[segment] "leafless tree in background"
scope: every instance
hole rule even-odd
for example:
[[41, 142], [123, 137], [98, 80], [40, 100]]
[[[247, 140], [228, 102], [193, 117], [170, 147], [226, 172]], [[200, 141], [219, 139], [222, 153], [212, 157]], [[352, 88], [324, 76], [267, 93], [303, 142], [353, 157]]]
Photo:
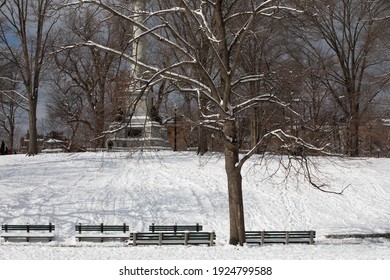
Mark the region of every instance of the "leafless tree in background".
[[389, 65], [389, 58], [384, 56], [383, 46], [380, 42], [382, 37], [389, 32], [388, 28], [390, 21], [389, 2], [380, 0], [371, 1], [351, 0], [331, 0], [329, 1], [296, 1], [296, 6], [304, 12], [299, 18], [300, 24], [297, 28], [297, 36], [305, 41], [304, 50], [311, 54], [311, 58], [315, 58], [314, 62], [322, 66], [324, 76], [318, 78], [322, 80], [334, 102], [342, 112], [347, 133], [346, 146], [346, 151], [349, 156], [359, 156], [359, 131], [364, 115], [372, 102], [383, 90], [390, 78], [384, 75], [383, 68]]
[[[82, 114], [79, 114], [77, 119], [92, 135], [91, 139], [97, 139], [92, 142], [92, 147], [100, 148], [104, 147], [105, 139], [100, 137], [106, 128], [107, 111], [109, 104], [108, 93], [110, 89], [110, 85], [115, 79], [119, 78], [120, 67], [120, 56], [98, 48], [90, 48], [81, 45], [55, 54], [55, 62], [61, 73], [67, 77], [68, 82], [64, 84], [64, 90], [67, 90], [69, 83], [80, 92], [84, 93]], [[93, 41], [125, 52], [129, 38], [128, 26], [126, 26], [115, 18], [110, 18], [105, 11], [97, 10], [95, 6], [73, 11], [66, 17], [64, 27], [58, 32], [63, 35], [61, 41], [54, 42], [57, 45], [63, 45], [81, 42]], [[61, 86], [58, 82], [57, 86]]]
[[7, 52], [6, 58], [15, 65], [24, 86], [25, 92], [29, 105], [29, 138], [28, 155], [34, 155], [38, 153], [37, 130], [37, 107], [41, 89], [42, 75], [47, 65], [47, 52], [49, 45], [49, 35], [57, 19], [57, 14], [56, 10], [52, 9], [55, 4], [55, 0], [36, 0], [32, 1], [26, 0], [10, 0], [4, 2], [1, 8], [0, 13], [1, 20], [3, 21], [0, 27], [0, 42], [5, 48]]
[[28, 110], [27, 101], [25, 97], [19, 93], [18, 89], [19, 83], [15, 70], [12, 63], [0, 63], [0, 128], [4, 131], [6, 135], [0, 135], [7, 138], [7, 145], [9, 150], [15, 151], [15, 140], [20, 132], [18, 126], [18, 125], [21, 120], [21, 116], [24, 111]]

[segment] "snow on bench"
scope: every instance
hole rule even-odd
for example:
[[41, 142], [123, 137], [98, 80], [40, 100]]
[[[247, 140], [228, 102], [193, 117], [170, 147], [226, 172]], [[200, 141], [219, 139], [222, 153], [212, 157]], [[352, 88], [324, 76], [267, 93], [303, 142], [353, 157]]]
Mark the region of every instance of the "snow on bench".
[[25, 239], [27, 243], [32, 239], [47, 239], [50, 243], [55, 236], [54, 232], [55, 226], [50, 223], [47, 225], [28, 225], [30, 224], [22, 225], [7, 225], [9, 224], [2, 225], [2, 232], [0, 236], [6, 241], [14, 239]]

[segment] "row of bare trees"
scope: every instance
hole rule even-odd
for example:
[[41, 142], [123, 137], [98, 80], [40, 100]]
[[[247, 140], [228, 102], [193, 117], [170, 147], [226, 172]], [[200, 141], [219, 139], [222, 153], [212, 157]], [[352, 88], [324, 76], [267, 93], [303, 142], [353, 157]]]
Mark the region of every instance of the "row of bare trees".
[[359, 156], [359, 130], [372, 103], [380, 93], [384, 92], [389, 83], [389, 55], [386, 41], [390, 31], [388, 27], [390, 4], [386, 1], [363, 1], [344, 0], [340, 1], [297, 1], [297, 5], [304, 13], [298, 24], [298, 28], [294, 28], [296, 36], [300, 39], [301, 47], [320, 67], [316, 78], [320, 81], [331, 100], [337, 107], [341, 116], [345, 121], [347, 134], [346, 141], [346, 153], [351, 156]]
[[[120, 85], [126, 81], [128, 72], [122, 65], [121, 57], [107, 51], [97, 48], [84, 46], [85, 42], [93, 41], [106, 46], [115, 48], [120, 51], [124, 52], [128, 51], [128, 42], [131, 36], [131, 26], [125, 24], [115, 18], [110, 18], [107, 12], [99, 10], [95, 7], [89, 7], [85, 9], [79, 9], [77, 13], [70, 11], [63, 19], [64, 24], [58, 31], [61, 35], [53, 49], [53, 58], [57, 68], [52, 77], [55, 85], [54, 91], [56, 96], [50, 98], [49, 107], [49, 119], [54, 120], [60, 112], [63, 125], [71, 128], [72, 133], [71, 142], [77, 146], [77, 140], [80, 136], [88, 141], [92, 140], [92, 147], [104, 147], [104, 137], [101, 137], [103, 132], [107, 127], [107, 123], [113, 121], [112, 117], [115, 111], [116, 104], [115, 93]], [[64, 50], [56, 51], [61, 46], [73, 46]], [[86, 135], [79, 135], [84, 131]]]
[[[285, 128], [299, 126], [303, 129], [299, 134], [313, 137], [318, 145], [331, 143], [335, 151], [354, 156], [359, 155], [362, 138], [360, 134], [361, 127], [378, 107], [373, 110], [373, 104], [386, 92], [389, 82], [388, 28], [389, 4], [385, 1], [339, 1], [252, 1], [242, 11], [235, 6], [235, 0], [223, 4], [232, 13], [243, 14], [257, 5], [275, 7], [278, 12], [263, 13], [251, 28], [240, 48], [243, 54], [235, 67], [241, 71], [263, 76], [244, 83], [243, 94], [255, 96], [262, 92], [272, 92], [304, 117], [304, 124], [285, 116], [286, 110], [279, 107], [259, 104], [240, 116], [241, 127], [238, 140], [242, 148], [248, 149], [255, 146], [259, 139], [268, 131], [283, 124]], [[3, 1], [1, 10], [2, 100], [3, 109], [2, 126], [13, 143], [15, 122], [14, 114], [7, 114], [9, 110], [24, 110], [28, 112], [29, 126], [29, 154], [37, 154], [37, 107], [39, 99], [46, 99], [48, 106], [45, 127], [49, 129], [61, 127], [71, 139], [69, 149], [86, 148], [86, 143], [94, 147], [104, 147], [102, 133], [113, 119], [120, 102], [117, 97], [129, 83], [129, 63], [122, 58], [130, 54], [133, 25], [124, 18], [110, 16], [110, 11], [99, 9], [97, 1], [82, 1], [85, 5], [66, 5], [61, 1], [47, 0], [31, 1]], [[156, 98], [158, 110], [165, 104], [164, 114], [172, 115], [172, 104], [179, 105], [179, 112], [188, 121], [190, 130], [196, 127], [199, 134], [187, 142], [197, 144], [201, 154], [208, 150], [207, 135], [214, 135], [198, 123], [206, 111], [208, 99], [186, 92], [185, 98], [176, 100], [169, 105], [171, 88], [182, 90], [177, 84], [160, 87]], [[182, 35], [181, 39], [189, 43], [197, 52], [196, 57], [208, 71], [214, 71], [213, 67], [217, 61], [213, 59], [208, 37], [188, 30], [202, 28], [202, 22], [192, 20], [184, 13], [176, 13], [169, 27]], [[148, 51], [163, 66], [180, 59], [183, 54], [171, 47], [157, 44]], [[153, 5], [158, 8], [186, 5], [196, 7], [197, 1], [170, 1]], [[132, 6], [125, 1], [112, 1], [121, 12], [131, 18]], [[191, 72], [192, 77], [202, 82], [210, 78], [197, 69], [189, 70], [185, 64], [176, 66]], [[240, 27], [240, 15], [230, 21], [233, 27], [223, 32], [235, 33]], [[116, 53], [94, 47], [87, 46], [85, 42], [93, 42], [116, 50]], [[15, 101], [19, 99], [16, 107], [8, 102], [12, 90]], [[200, 112], [194, 113], [194, 103], [200, 103]], [[211, 26], [218, 26], [214, 18]], [[273, 146], [264, 143], [262, 148]]]

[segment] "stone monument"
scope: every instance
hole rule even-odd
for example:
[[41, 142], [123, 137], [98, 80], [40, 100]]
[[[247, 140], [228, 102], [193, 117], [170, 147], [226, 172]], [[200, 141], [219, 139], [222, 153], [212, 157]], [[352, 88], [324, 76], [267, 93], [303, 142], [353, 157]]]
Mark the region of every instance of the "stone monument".
[[[148, 89], [143, 87], [141, 80], [147, 76], [147, 72], [139, 63], [133, 64], [132, 74], [135, 78], [135, 83], [127, 89], [125, 100], [126, 109], [123, 111], [119, 108], [115, 122], [110, 125], [109, 131], [113, 131], [107, 141], [107, 146], [109, 150], [152, 149], [160, 150], [161, 149], [171, 149], [167, 140], [167, 132], [161, 124], [151, 118], [151, 111], [152, 107], [151, 100]], [[138, 62], [147, 63], [147, 58], [146, 48], [147, 41], [141, 36], [142, 32], [139, 28], [134, 27], [134, 37], [132, 45], [132, 56]], [[146, 0], [137, 0], [134, 5], [134, 9], [138, 23], [144, 23], [145, 17], [142, 12], [146, 10]]]

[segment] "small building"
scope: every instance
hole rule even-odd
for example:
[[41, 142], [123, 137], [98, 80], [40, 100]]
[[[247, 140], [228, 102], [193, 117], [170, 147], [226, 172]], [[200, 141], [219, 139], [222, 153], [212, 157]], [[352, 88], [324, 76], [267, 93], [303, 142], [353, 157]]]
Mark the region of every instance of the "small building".
[[[38, 151], [41, 153], [50, 153], [67, 152], [67, 146], [68, 142], [64, 136], [65, 135], [61, 132], [52, 131], [50, 133], [43, 137], [44, 136], [38, 136], [37, 143], [38, 141]], [[29, 135], [28, 132], [25, 136], [20, 138], [20, 152], [23, 153], [27, 153], [28, 149], [29, 141]]]
[[66, 141], [61, 140], [57, 139], [50, 138], [43, 141], [43, 149], [40, 151], [43, 153], [58, 153], [65, 152], [67, 151], [66, 146]]
[[[26, 153], [28, 152], [29, 142], [29, 132], [27, 132], [23, 138], [22, 136], [19, 140], [19, 153]], [[38, 151], [40, 151], [43, 149], [43, 145], [44, 139], [42, 136], [38, 135], [37, 143], [38, 145]]]

